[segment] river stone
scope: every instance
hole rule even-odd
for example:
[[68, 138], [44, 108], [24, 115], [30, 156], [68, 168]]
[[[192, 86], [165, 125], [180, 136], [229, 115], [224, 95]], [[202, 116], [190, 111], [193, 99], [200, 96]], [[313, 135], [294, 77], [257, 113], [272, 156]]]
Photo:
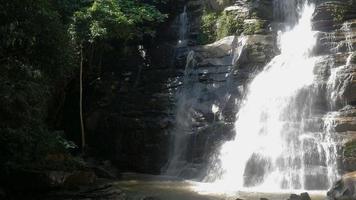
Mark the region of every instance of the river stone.
[[327, 196], [329, 200], [351, 200], [356, 199], [356, 171], [350, 173], [348, 173], [342, 176], [342, 178], [334, 183], [331, 189], [327, 192]]
[[74, 188], [72, 187], [77, 187], [83, 185], [88, 185], [93, 184], [96, 180], [97, 177], [96, 176], [94, 172], [90, 171], [74, 171], [67, 176], [63, 184], [64, 184], [65, 187]]
[[311, 199], [308, 193], [304, 192], [305, 193], [301, 193], [300, 196], [302, 200], [311, 200]]
[[287, 199], [290, 200], [301, 200], [300, 196], [296, 194], [291, 194], [289, 198]]
[[299, 195], [295, 194], [291, 194], [289, 198], [287, 199], [290, 200], [311, 200], [311, 199], [308, 193], [304, 192], [306, 193], [302, 193]]

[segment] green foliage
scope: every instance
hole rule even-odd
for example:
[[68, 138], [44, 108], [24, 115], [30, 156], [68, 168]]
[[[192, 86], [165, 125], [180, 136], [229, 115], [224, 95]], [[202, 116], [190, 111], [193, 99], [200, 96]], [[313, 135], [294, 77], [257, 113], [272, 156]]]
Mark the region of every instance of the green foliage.
[[90, 6], [80, 10], [74, 14], [73, 23], [71, 26], [70, 31], [75, 41], [80, 42], [86, 41], [93, 42], [96, 40], [109, 39], [117, 39], [128, 40], [136, 38], [142, 38], [144, 34], [154, 35], [154, 31], [152, 28], [152, 24], [163, 22], [167, 16], [163, 14], [153, 6], [135, 1], [131, 0], [95, 0]]
[[[118, 48], [124, 49], [126, 45], [121, 45], [123, 41], [142, 40], [143, 36], [153, 36], [156, 28], [167, 16], [159, 11], [156, 6], [164, 4], [166, 0], [159, 0], [149, 1], [149, 4], [134, 0], [33, 0], [29, 1], [17, 0], [3, 1], [0, 6], [0, 66], [0, 170], [20, 167], [35, 168], [60, 168], [64, 160], [67, 166], [76, 166], [79, 162], [69, 156], [69, 151], [77, 146], [74, 143], [66, 140], [63, 135], [56, 133], [55, 128], [49, 124], [49, 102], [54, 99], [54, 94], [59, 91], [63, 94], [68, 80], [76, 72], [80, 62], [78, 51], [79, 45], [83, 45], [86, 51], [84, 56], [87, 63], [89, 59], [89, 55], [96, 56], [101, 58], [103, 51], [95, 51], [98, 47], [108, 46], [112, 40], [120, 44]], [[57, 154], [64, 155], [65, 159], [52, 160], [47, 158]], [[91, 43], [95, 43], [94, 47], [90, 49]], [[93, 50], [91, 55], [89, 50]]]
[[211, 43], [217, 40], [230, 35], [240, 34], [242, 32], [243, 24], [243, 20], [239, 18], [237, 18], [232, 14], [225, 12], [218, 13], [214, 12], [209, 12], [205, 10], [201, 18], [201, 32], [199, 36], [198, 37], [198, 41], [200, 44], [204, 44]]
[[46, 73], [45, 76], [52, 78], [64, 76], [73, 65], [74, 59], [73, 48], [70, 47], [70, 38], [67, 33], [65, 25], [61, 22], [59, 13], [55, 10], [53, 5], [46, 0], [39, 0], [34, 2], [30, 1], [26, 1], [14, 0], [0, 5], [3, 12], [0, 13], [0, 17], [4, 20], [0, 27], [0, 55], [3, 62], [7, 60], [17, 60], [26, 65], [30, 65], [35, 70], [39, 70], [43, 73]]
[[70, 36], [67, 31], [67, 24], [64, 23], [70, 16], [64, 16], [59, 13], [72, 13], [64, 8], [59, 9], [59, 1], [53, 0], [43, 0], [29, 1], [13, 0], [0, 4], [1, 9], [0, 16], [2, 20], [0, 27], [0, 141], [0, 169], [23, 166], [29, 163], [38, 163], [42, 161], [47, 154], [57, 152], [67, 153], [68, 151], [62, 139], [56, 136], [50, 129], [46, 121], [48, 117], [48, 102], [52, 97], [55, 86], [58, 82], [64, 82], [66, 77], [70, 75], [75, 68], [76, 62], [76, 58], [74, 46], [72, 45]]
[[354, 141], [351, 141], [345, 144], [344, 149], [344, 157], [352, 157], [356, 158], [356, 140], [352, 140]]
[[214, 12], [208, 12], [205, 10], [201, 18], [201, 32], [198, 37], [198, 43], [201, 44], [205, 44], [214, 42], [216, 40], [217, 34], [216, 32], [217, 26], [216, 22], [217, 24], [218, 15]]
[[241, 31], [243, 27], [243, 20], [239, 18], [237, 18], [232, 14], [230, 14], [226, 12], [222, 12], [222, 13], [219, 17], [217, 22], [218, 24], [217, 35], [217, 39], [220, 39], [227, 36], [232, 35], [239, 34]]

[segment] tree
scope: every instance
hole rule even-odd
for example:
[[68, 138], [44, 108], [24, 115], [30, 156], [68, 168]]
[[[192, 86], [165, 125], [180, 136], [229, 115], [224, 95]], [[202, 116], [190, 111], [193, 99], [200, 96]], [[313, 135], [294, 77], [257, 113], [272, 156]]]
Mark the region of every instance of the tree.
[[[161, 13], [155, 6], [145, 3], [141, 3], [134, 0], [94, 0], [90, 5], [74, 13], [73, 22], [70, 28], [70, 32], [77, 46], [81, 58], [80, 63], [80, 103], [79, 101], [80, 109], [81, 132], [82, 138], [82, 151], [84, 152], [86, 142], [83, 119], [83, 67], [85, 63], [88, 65], [89, 70], [93, 68], [94, 52], [104, 44], [111, 40], [118, 40], [122, 42], [123, 46], [129, 41], [136, 40], [142, 40], [144, 35], [154, 36], [155, 32], [154, 30], [155, 24], [163, 22], [167, 15]], [[102, 55], [102, 51], [98, 51], [98, 53]], [[101, 55], [96, 56], [101, 57]]]
[[1, 20], [0, 27], [0, 137], [0, 170], [14, 166], [28, 165], [41, 162], [50, 153], [57, 153], [61, 142], [58, 139], [58, 132], [47, 122], [49, 105], [58, 82], [64, 82], [66, 77], [70, 75], [76, 65], [75, 50], [67, 30], [68, 26], [63, 19], [70, 17], [61, 15], [58, 8], [55, 3], [58, 0], [40, 0], [32, 1], [13, 0], [0, 2], [0, 16]]

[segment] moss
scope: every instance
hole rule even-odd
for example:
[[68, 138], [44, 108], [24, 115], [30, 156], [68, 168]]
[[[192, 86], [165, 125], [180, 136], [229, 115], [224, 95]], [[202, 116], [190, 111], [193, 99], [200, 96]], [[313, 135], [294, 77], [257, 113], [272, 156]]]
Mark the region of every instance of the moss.
[[260, 33], [263, 28], [263, 23], [259, 22], [261, 21], [255, 21], [257, 22], [249, 23], [244, 24], [244, 28], [242, 29], [244, 29], [243, 33], [247, 35], [250, 35]]
[[239, 18], [237, 18], [233, 15], [226, 12], [222, 12], [222, 13], [219, 17], [217, 22], [218, 24], [217, 35], [217, 39], [220, 39], [227, 36], [232, 35], [239, 34], [242, 32], [243, 28], [243, 19]]
[[333, 6], [335, 7], [332, 7], [328, 10], [330, 11], [334, 21], [338, 22], [342, 22], [344, 18], [345, 12], [346, 14], [346, 9], [343, 7], [337, 6]]
[[344, 157], [356, 157], [356, 140], [352, 140], [354, 141], [351, 141], [345, 144], [344, 149]]

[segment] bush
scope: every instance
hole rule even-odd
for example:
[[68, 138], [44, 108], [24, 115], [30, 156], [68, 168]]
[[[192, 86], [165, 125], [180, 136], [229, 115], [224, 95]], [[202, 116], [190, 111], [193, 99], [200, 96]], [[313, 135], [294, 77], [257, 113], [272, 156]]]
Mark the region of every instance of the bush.
[[243, 20], [239, 18], [237, 18], [232, 14], [223, 11], [223, 12], [219, 13], [208, 11], [205, 10], [201, 18], [201, 32], [199, 36], [198, 37], [198, 43], [201, 44], [206, 44], [211, 43], [224, 37], [241, 33], [243, 29]]
[[75, 70], [76, 60], [75, 50], [71, 42], [70, 36], [67, 30], [68, 25], [63, 22], [69, 16], [61, 16], [54, 2], [45, 0], [29, 1], [13, 0], [0, 5], [1, 11], [0, 16], [3, 20], [0, 27], [0, 70], [0, 169], [9, 170], [16, 168], [30, 168], [34, 165], [39, 165], [46, 159], [47, 155], [56, 153], [69, 155], [64, 140], [52, 132], [48, 123], [48, 103], [51, 99], [57, 84], [65, 82], [67, 77]]
[[243, 21], [241, 18], [237, 18], [232, 14], [230, 14], [226, 12], [222, 12], [222, 13], [219, 17], [217, 23], [218, 24], [217, 29], [217, 39], [220, 39], [227, 36], [232, 35], [239, 34], [242, 32], [243, 28]]
[[244, 29], [243, 33], [247, 35], [251, 35], [253, 34], [260, 33], [263, 28], [263, 24], [259, 21], [255, 21], [257, 22], [249, 23], [244, 24], [243, 29]]
[[216, 30], [217, 28], [217, 22], [218, 16], [215, 12], [211, 12], [205, 11], [204, 12], [201, 18], [201, 32], [198, 37], [198, 43], [201, 44], [206, 44], [214, 42], [216, 40], [217, 34]]

